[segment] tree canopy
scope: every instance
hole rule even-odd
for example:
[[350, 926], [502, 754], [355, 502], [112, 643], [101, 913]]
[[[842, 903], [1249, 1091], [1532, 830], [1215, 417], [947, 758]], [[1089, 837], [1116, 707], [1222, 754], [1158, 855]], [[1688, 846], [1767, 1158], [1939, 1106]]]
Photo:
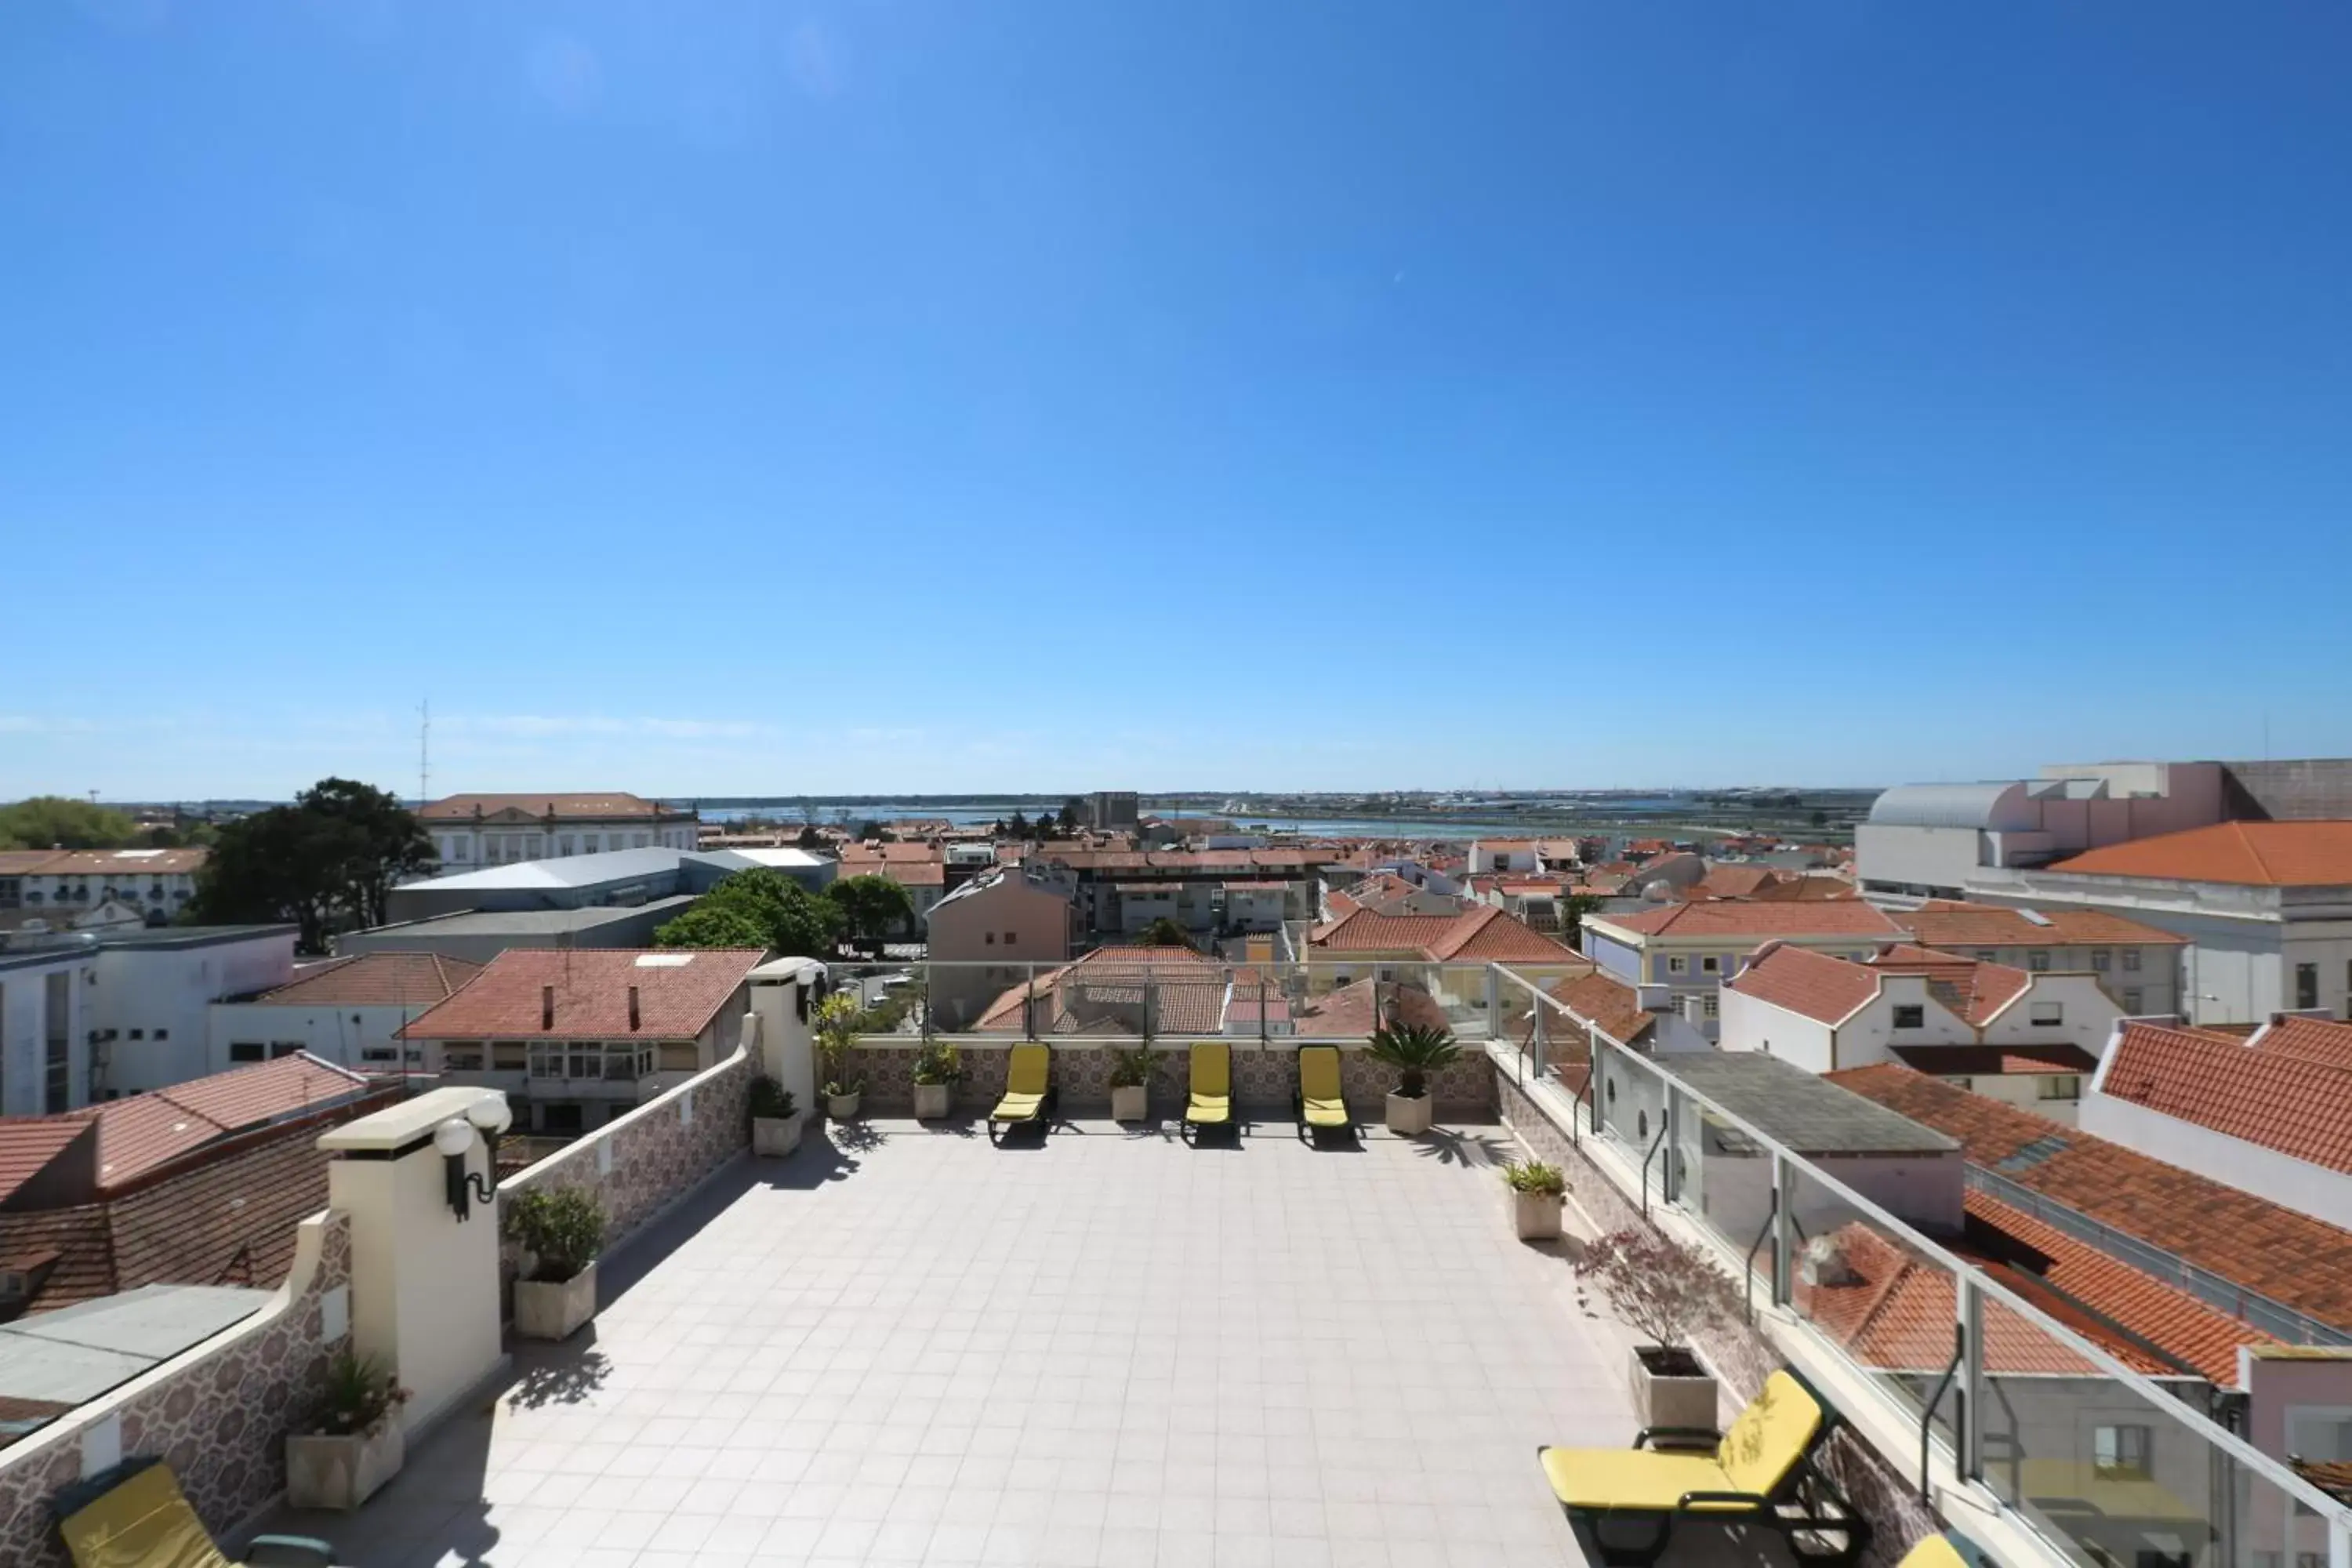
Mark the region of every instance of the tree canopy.
[[1155, 919], [1137, 938], [1138, 945], [1180, 947], [1191, 950], [1194, 947], [1187, 931], [1172, 918], [1162, 916]]
[[740, 905], [714, 905], [706, 899], [660, 926], [654, 935], [656, 945], [668, 948], [770, 948], [771, 932], [747, 907]]
[[828, 899], [808, 893], [802, 886], [772, 869], [760, 868], [736, 872], [719, 882], [691, 908], [656, 931], [656, 941], [659, 945], [699, 947], [740, 946], [767, 948], [781, 956], [830, 957], [844, 922], [840, 910]]
[[435, 862], [430, 838], [395, 796], [363, 784], [331, 776], [301, 794], [291, 805], [272, 807], [223, 826], [199, 879], [191, 918], [226, 923], [291, 921], [299, 925], [300, 945], [308, 952], [324, 952], [331, 933], [348, 924], [383, 924], [391, 889], [402, 879], [427, 872]]
[[47, 795], [0, 807], [0, 848], [32, 849], [83, 849], [129, 847], [142, 842], [137, 824], [127, 814], [87, 801]]
[[914, 919], [913, 901], [904, 888], [887, 877], [870, 873], [841, 879], [827, 889], [827, 895], [840, 910], [849, 936], [876, 951], [885, 939], [901, 930]]

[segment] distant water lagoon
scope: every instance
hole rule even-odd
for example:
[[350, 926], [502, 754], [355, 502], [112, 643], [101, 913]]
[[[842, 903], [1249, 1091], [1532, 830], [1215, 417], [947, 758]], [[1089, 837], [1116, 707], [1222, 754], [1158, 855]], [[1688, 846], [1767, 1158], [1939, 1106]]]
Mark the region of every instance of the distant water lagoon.
[[[1227, 818], [1216, 813], [1159, 814], [1177, 822], [1194, 816], [1234, 821], [1239, 828], [1294, 833], [1309, 837], [1465, 838], [1558, 835], [1572, 829], [1515, 819], [1507, 815], [1486, 817], [1403, 818], [1324, 816], [1310, 817], [1241, 813]], [[985, 825], [1042, 809], [1035, 804], [970, 800], [937, 805], [885, 802], [806, 807], [806, 812], [821, 824], [919, 818], [942, 820], [957, 826]], [[1592, 820], [1688, 809], [1690, 803], [1667, 797], [1640, 797], [1570, 805], [1549, 804], [1543, 815], [1554, 817], [1573, 814]], [[804, 817], [798, 802], [757, 807], [705, 808], [700, 814], [705, 822], [731, 823], [755, 817], [797, 823]]]

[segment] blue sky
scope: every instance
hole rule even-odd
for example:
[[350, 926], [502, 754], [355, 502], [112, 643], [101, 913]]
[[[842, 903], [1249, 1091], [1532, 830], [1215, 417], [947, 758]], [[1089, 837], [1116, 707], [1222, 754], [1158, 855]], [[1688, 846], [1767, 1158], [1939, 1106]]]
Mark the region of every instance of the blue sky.
[[2352, 752], [2352, 10], [2337, 4], [2020, 5], [1528, 4], [254, 4], [97, 0], [0, 8], [0, 528], [16, 638], [0, 702], [0, 796], [46, 789], [136, 799], [285, 794], [329, 772], [414, 789], [418, 700], [435, 708], [435, 789], [616, 787], [653, 794], [1870, 782], [2002, 773], [2081, 757], [2260, 755]]

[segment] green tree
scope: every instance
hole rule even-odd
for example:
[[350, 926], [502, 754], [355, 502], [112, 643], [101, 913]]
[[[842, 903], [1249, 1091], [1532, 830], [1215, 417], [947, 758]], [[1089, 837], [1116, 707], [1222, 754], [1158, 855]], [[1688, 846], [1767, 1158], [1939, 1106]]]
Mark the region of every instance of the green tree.
[[822, 848], [824, 843], [824, 837], [813, 823], [803, 826], [796, 839], [796, 846], [804, 850], [816, 850]]
[[1138, 937], [1138, 945], [1151, 946], [1179, 947], [1192, 950], [1193, 945], [1185, 929], [1171, 918], [1163, 916], [1154, 920]]
[[1054, 811], [1049, 808], [1038, 819], [1035, 829], [1039, 839], [1049, 839], [1058, 836], [1060, 827]]
[[656, 945], [667, 948], [769, 948], [770, 931], [749, 909], [739, 905], [718, 905], [703, 900], [658, 928], [655, 933]]
[[896, 836], [877, 821], [868, 820], [858, 826], [856, 837], [862, 842], [896, 842]]
[[1087, 812], [1087, 805], [1078, 797], [1073, 796], [1066, 799], [1061, 809], [1061, 820], [1066, 829], [1075, 831], [1086, 822]]
[[1828, 820], [1828, 813], [1822, 809], [1815, 809], [1811, 812], [1809, 819], [1811, 826], [1818, 827], [1826, 826]]
[[1561, 901], [1561, 935], [1580, 951], [1580, 933], [1582, 918], [1586, 915], [1601, 913], [1607, 901], [1605, 896], [1585, 893], [1570, 893]]
[[[783, 956], [830, 957], [843, 923], [840, 910], [827, 898], [813, 895], [795, 882], [772, 869], [758, 868], [734, 873], [713, 887], [687, 914], [710, 910], [740, 914], [742, 922], [724, 929], [735, 932], [723, 945], [760, 946]], [[687, 931], [720, 930], [716, 924], [699, 923]], [[672, 945], [721, 945], [716, 942], [681, 941]], [[753, 940], [736, 940], [748, 931]], [[705, 917], [705, 922], [715, 921], [716, 914]]]
[[1024, 838], [1030, 836], [1030, 826], [1024, 815], [1016, 809], [1007, 826], [1007, 831], [1013, 838]]
[[127, 814], [84, 800], [47, 795], [0, 807], [0, 848], [81, 849], [130, 847], [141, 842], [138, 826]]
[[913, 902], [904, 888], [887, 877], [866, 873], [837, 881], [827, 889], [827, 896], [841, 912], [848, 935], [853, 940], [877, 952], [884, 940], [903, 928], [914, 919]]
[[312, 952], [324, 951], [332, 932], [349, 924], [383, 924], [390, 889], [401, 880], [428, 871], [434, 861], [431, 841], [394, 795], [352, 781], [331, 777], [299, 795], [292, 805], [271, 807], [224, 826], [199, 878], [192, 910], [199, 921], [229, 923], [290, 921], [299, 927], [300, 946]]

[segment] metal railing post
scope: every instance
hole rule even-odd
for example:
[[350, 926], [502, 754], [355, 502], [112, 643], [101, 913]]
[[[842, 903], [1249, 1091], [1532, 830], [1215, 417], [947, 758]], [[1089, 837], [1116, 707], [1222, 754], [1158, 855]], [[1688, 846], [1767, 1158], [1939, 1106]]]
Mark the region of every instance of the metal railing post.
[[1664, 1156], [1661, 1170], [1660, 1189], [1662, 1200], [1670, 1205], [1678, 1198], [1677, 1160], [1680, 1151], [1678, 1133], [1680, 1094], [1671, 1083], [1665, 1087], [1662, 1117]]
[[1958, 1307], [1963, 1360], [1956, 1394], [1956, 1462], [1963, 1480], [1981, 1479], [1983, 1473], [1983, 1444], [1981, 1414], [1984, 1408], [1984, 1299], [1974, 1279], [1958, 1277]]
[[1785, 1308], [1793, 1299], [1795, 1253], [1794, 1243], [1794, 1207], [1796, 1193], [1796, 1174], [1787, 1155], [1777, 1151], [1772, 1154], [1773, 1209], [1773, 1303]]
[[1035, 1021], [1036, 995], [1035, 991], [1036, 968], [1034, 963], [1027, 965], [1024, 994], [1024, 1037], [1033, 1042], [1037, 1038]]
[[1547, 1064], [1547, 1007], [1538, 998], [1533, 1006], [1532, 1015], [1533, 1026], [1530, 1041], [1533, 1075], [1539, 1082], [1545, 1074]]
[[1503, 1038], [1499, 1026], [1500, 994], [1499, 965], [1491, 962], [1486, 967], [1484, 977], [1487, 1031], [1489, 1038]]

